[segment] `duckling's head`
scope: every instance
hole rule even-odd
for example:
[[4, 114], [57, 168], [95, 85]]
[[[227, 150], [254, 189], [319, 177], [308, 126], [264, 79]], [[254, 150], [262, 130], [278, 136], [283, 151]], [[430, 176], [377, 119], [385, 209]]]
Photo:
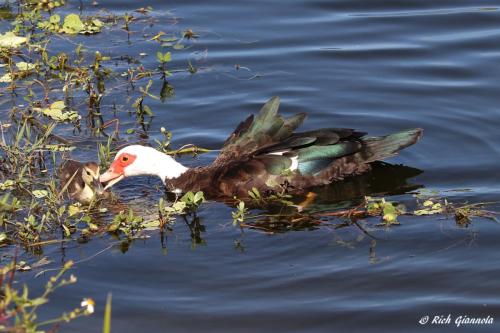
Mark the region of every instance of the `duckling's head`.
[[99, 171], [100, 169], [97, 163], [93, 162], [88, 162], [83, 165], [82, 172], [82, 177], [83, 181], [99, 195], [103, 193], [103, 188], [101, 182], [99, 181], [100, 173]]

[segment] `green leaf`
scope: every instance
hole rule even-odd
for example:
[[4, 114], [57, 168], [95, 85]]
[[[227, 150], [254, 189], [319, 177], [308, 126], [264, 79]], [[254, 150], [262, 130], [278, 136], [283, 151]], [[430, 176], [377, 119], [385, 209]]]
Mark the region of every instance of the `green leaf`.
[[30, 306], [39, 306], [44, 304], [48, 302], [48, 300], [47, 298], [39, 297], [41, 298], [37, 298], [30, 301]]
[[89, 228], [91, 231], [95, 231], [94, 232], [99, 230], [99, 226], [96, 224], [92, 223], [88, 223]]
[[163, 55], [159, 50], [156, 54], [157, 59], [159, 62], [163, 62]]
[[191, 202], [193, 201], [194, 195], [192, 191], [187, 191], [189, 192], [185, 193], [181, 199], [181, 201], [186, 203]]
[[6, 180], [2, 183], [0, 183], [0, 190], [9, 190], [14, 188], [15, 182], [16, 181], [10, 180]]
[[200, 203], [205, 201], [204, 195], [202, 191], [198, 191], [194, 196], [194, 199], [193, 200], [195, 204]]
[[172, 206], [176, 212], [180, 213], [184, 212], [185, 209], [187, 205], [186, 202], [182, 201], [176, 201]]
[[423, 206], [426, 207], [432, 206], [434, 204], [431, 200], [427, 200], [423, 202]]
[[76, 14], [70, 14], [65, 17], [63, 25], [61, 31], [62, 32], [70, 34], [76, 34], [84, 30], [84, 25], [81, 20], [79, 16]]
[[48, 191], [46, 190], [34, 190], [32, 193], [35, 198], [43, 198], [48, 196]]
[[101, 28], [104, 26], [104, 23], [98, 19], [96, 19], [98, 18], [94, 19], [90, 22], [96, 27]]
[[158, 220], [154, 220], [152, 221], [148, 221], [141, 224], [141, 227], [147, 230], [154, 230], [158, 229], [160, 225], [160, 221]]
[[432, 209], [434, 210], [438, 210], [442, 209], [442, 207], [440, 203], [436, 203], [432, 205]]
[[397, 222], [397, 214], [393, 213], [388, 213], [383, 216], [383, 220], [388, 223], [393, 223]]
[[420, 210], [415, 210], [413, 213], [413, 214], [418, 216], [425, 215], [431, 215], [444, 213], [442, 209], [422, 209]]
[[68, 237], [72, 234], [71, 233], [69, 229], [66, 225], [62, 224], [62, 228], [63, 226], [65, 236]]
[[108, 294], [105, 309], [104, 318], [103, 329], [103, 333], [111, 333], [111, 321], [112, 301], [112, 295], [110, 294]]
[[100, 32], [102, 28], [104, 25], [104, 23], [98, 19], [94, 19], [90, 21], [85, 23], [83, 29], [80, 30], [79, 33], [84, 34], [94, 34]]
[[390, 202], [385, 202], [383, 206], [383, 213], [384, 215], [391, 214], [397, 215], [398, 213], [396, 207]]
[[143, 109], [145, 114], [149, 116], [153, 116], [154, 115], [150, 107], [146, 105], [143, 105]]
[[62, 112], [66, 108], [64, 101], [57, 101], [52, 103], [49, 108], [42, 109], [38, 108], [34, 108], [34, 110], [41, 112], [45, 115], [57, 121], [61, 121], [62, 122], [67, 121], [71, 121], [71, 122], [79, 120], [80, 118], [79, 114], [75, 111]]
[[0, 48], [17, 48], [28, 41], [26, 37], [22, 37], [16, 36], [13, 32], [9, 31], [4, 34], [0, 34]]
[[0, 83], [8, 83], [12, 82], [13, 79], [11, 74], [9, 73], [7, 73], [0, 77]]
[[114, 222], [108, 226], [108, 232], [113, 232], [117, 231], [120, 225], [120, 224], [119, 220], [118, 222]]
[[81, 207], [74, 205], [70, 205], [68, 208], [68, 214], [70, 217], [75, 215], [81, 212], [82, 211]]
[[187, 203], [184, 201], [177, 201], [179, 202], [175, 202], [172, 206], [177, 212], [183, 212], [186, 207], [187, 207]]
[[377, 202], [370, 202], [366, 207], [368, 213], [371, 214], [379, 214], [380, 212], [381, 207], [380, 206]]
[[53, 24], [58, 24], [60, 21], [60, 16], [56, 14], [52, 15], [51, 15], [49, 19], [49, 22]]
[[163, 38], [162, 39], [161, 38], [162, 42], [174, 42], [178, 40], [178, 38], [173, 36], [169, 37]]
[[163, 62], [170, 62], [171, 60], [171, 52], [168, 52], [164, 54], [162, 60], [163, 58]]
[[31, 63], [23, 62], [19, 62], [15, 64], [17, 68], [21, 71], [27, 71], [31, 70], [35, 68], [35, 65]]
[[65, 107], [65, 102], [63, 101], [55, 101], [57, 102], [53, 102], [50, 106], [50, 109], [54, 109], [63, 110], [66, 106]]

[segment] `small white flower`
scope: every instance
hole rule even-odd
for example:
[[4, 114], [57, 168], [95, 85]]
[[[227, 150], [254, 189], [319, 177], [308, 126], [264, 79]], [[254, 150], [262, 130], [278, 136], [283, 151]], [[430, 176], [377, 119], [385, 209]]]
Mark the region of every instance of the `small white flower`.
[[177, 195], [183, 194], [182, 193], [182, 189], [177, 188], [172, 191], [172, 192]]
[[93, 299], [89, 298], [84, 298], [81, 303], [81, 307], [84, 307], [86, 312], [90, 314], [92, 314], [94, 311], [94, 307], [95, 303]]

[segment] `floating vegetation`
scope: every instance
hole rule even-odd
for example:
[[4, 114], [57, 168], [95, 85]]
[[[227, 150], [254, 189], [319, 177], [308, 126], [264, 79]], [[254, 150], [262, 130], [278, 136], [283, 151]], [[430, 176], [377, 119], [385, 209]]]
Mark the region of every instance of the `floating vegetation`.
[[[368, 222], [375, 221], [373, 227], [389, 227], [402, 225], [401, 217], [408, 216], [416, 217], [433, 215], [446, 219], [453, 218], [458, 226], [466, 227], [471, 223], [473, 218], [485, 218], [498, 222], [496, 216], [498, 212], [485, 209], [489, 206], [499, 204], [500, 202], [493, 202], [470, 204], [452, 203], [445, 197], [435, 193], [430, 197], [416, 193], [414, 202], [407, 202], [408, 207], [413, 205], [414, 209], [408, 209], [404, 204], [381, 197], [366, 197], [357, 205], [351, 202], [348, 209], [335, 208], [335, 204], [330, 205], [332, 210], [318, 209], [314, 203], [316, 196], [313, 192], [306, 193], [305, 200], [297, 204], [287, 199], [283, 200], [282, 196], [271, 195], [263, 197], [258, 191], [252, 190], [250, 194], [251, 202], [238, 201], [234, 204], [236, 209], [232, 212], [233, 224], [242, 227], [246, 227], [272, 233], [298, 229], [325, 226], [332, 226], [336, 228], [354, 225], [358, 226], [358, 221], [364, 220]], [[254, 212], [249, 208], [260, 208]], [[336, 204], [342, 207], [342, 202]], [[266, 209], [263, 213], [261, 209]]]
[[[83, 34], [92, 35], [99, 33], [104, 27], [128, 30], [130, 39], [132, 24], [148, 24], [151, 8], [137, 9], [142, 17], [127, 14], [120, 16], [107, 13], [85, 16], [81, 13], [57, 13], [58, 8], [65, 6], [65, 1], [39, 1], [19, 1], [9, 4], [12, 29], [0, 35], [0, 54], [3, 64], [0, 69], [0, 96], [11, 97], [13, 108], [4, 114], [0, 128], [0, 224], [2, 228], [0, 245], [19, 243], [32, 249], [53, 239], [56, 230], [62, 230], [62, 237], [82, 241], [90, 240], [91, 234], [114, 231], [133, 237], [138, 231], [161, 226], [158, 221], [145, 220], [128, 210], [117, 212], [112, 216], [99, 200], [87, 206], [67, 202], [55, 180], [57, 165], [75, 149], [74, 143], [63, 133], [89, 133], [98, 143], [98, 154], [101, 167], [108, 166], [117, 148], [122, 144], [120, 123], [116, 115], [117, 110], [127, 112], [134, 121], [132, 127], [121, 133], [128, 136], [128, 140], [140, 140], [148, 136], [150, 118], [155, 115], [148, 103], [149, 98], [166, 102], [174, 93], [174, 88], [166, 79], [179, 72], [193, 73], [191, 60], [184, 68], [174, 68], [169, 65], [175, 55], [169, 50], [189, 39], [180, 33], [170, 35], [157, 31], [156, 38], [144, 37], [143, 41], [155, 45], [161, 36], [162, 42], [157, 53], [159, 67], [146, 68], [138, 59], [114, 58], [98, 50], [90, 52], [81, 43], [74, 47], [73, 39]], [[202, 202], [202, 194], [194, 194], [181, 199], [172, 206], [166, 205], [161, 210], [165, 220], [175, 213], [183, 214]], [[162, 150], [171, 154], [197, 154], [208, 151], [191, 145], [175, 149], [171, 147], [171, 133], [159, 144]], [[103, 109], [102, 100], [118, 91], [128, 96], [121, 103]], [[51, 46], [55, 39], [70, 46], [70, 52], [54, 50]], [[159, 97], [151, 91], [154, 81], [162, 83]], [[103, 217], [113, 220], [108, 227], [97, 221]], [[117, 61], [126, 70], [117, 70]], [[163, 43], [167, 39], [176, 44], [168, 45]]]
[[50, 16], [48, 20], [42, 21], [38, 23], [37, 27], [51, 32], [54, 32], [70, 34], [94, 34], [100, 32], [104, 25], [104, 23], [97, 18], [89, 18], [84, 21], [82, 21], [79, 15], [75, 14], [69, 14], [66, 16], [61, 25], [61, 17], [56, 14]]
[[[142, 216], [137, 215], [131, 208], [126, 211], [121, 211], [116, 215], [111, 223], [107, 227], [107, 232], [115, 234], [117, 236], [124, 235], [126, 239], [130, 240], [141, 237], [141, 232], [145, 231], [162, 230], [169, 224], [174, 223], [176, 216], [183, 216], [196, 213], [197, 208], [206, 200], [202, 192], [186, 192], [181, 198], [168, 203], [162, 198], [158, 202], [158, 217], [155, 219], [147, 219]], [[85, 235], [89, 235], [88, 229]], [[94, 231], [99, 231], [97, 227]]]
[[79, 121], [81, 118], [76, 111], [70, 111], [62, 112], [66, 107], [64, 101], [56, 101], [51, 104], [46, 108], [43, 109], [39, 108], [33, 108], [34, 111], [40, 112], [56, 121], [60, 121], [62, 122], [66, 121], [75, 122]]
[[24, 1], [24, 5], [25, 5], [30, 8], [35, 9], [50, 11], [58, 7], [64, 6], [67, 2], [64, 0], [58, 0], [54, 1], [50, 0], [27, 0], [29, 1]]
[[27, 42], [28, 38], [26, 37], [17, 36], [14, 32], [10, 31], [3, 34], [0, 34], [0, 48], [5, 49], [16, 49]]
[[422, 209], [415, 210], [414, 213], [416, 215], [431, 215], [443, 213], [444, 210], [442, 205], [440, 204], [442, 203], [436, 202], [436, 203], [431, 200], [427, 200], [422, 203]]
[[403, 205], [390, 201], [386, 201], [384, 197], [379, 199], [375, 198], [367, 197], [365, 199], [366, 205], [365, 207], [367, 215], [374, 216], [381, 216], [381, 225], [386, 226], [395, 225], [399, 225], [398, 216], [406, 213], [406, 209]]
[[[2, 99], [3, 115], [0, 119], [0, 247], [21, 246], [25, 251], [41, 254], [45, 245], [70, 241], [87, 242], [95, 235], [108, 235], [119, 238], [125, 243], [139, 237], [145, 232], [164, 228], [175, 221], [175, 216], [191, 214], [204, 200], [202, 193], [189, 193], [172, 203], [164, 201], [158, 202], [158, 215], [145, 217], [130, 209], [117, 210], [113, 205], [116, 199], [96, 200], [87, 205], [68, 201], [57, 179], [57, 166], [79, 146], [74, 137], [89, 138], [95, 142], [101, 167], [109, 165], [114, 153], [124, 142], [142, 140], [148, 137], [150, 120], [154, 113], [149, 104], [150, 100], [168, 101], [175, 93], [173, 85], [166, 80], [178, 73], [195, 73], [194, 61], [187, 61], [183, 67], [173, 67], [171, 61], [187, 40], [180, 33], [162, 34], [163, 38], [172, 40], [172, 45], [149, 39], [158, 32], [142, 37], [132, 31], [133, 25], [152, 27], [151, 8], [143, 8], [137, 11], [140, 17], [131, 14], [117, 15], [103, 11], [85, 16], [82, 11], [71, 13], [71, 7], [62, 12], [60, 8], [67, 5], [65, 0], [19, 1], [7, 2], [0, 12], [4, 29], [0, 35], [0, 95]], [[16, 271], [31, 270], [35, 265], [15, 261], [0, 270], [2, 298], [0, 304], [0, 331], [31, 332], [56, 331], [60, 324], [94, 312], [94, 300], [87, 298], [81, 302], [81, 306], [56, 318], [41, 322], [37, 317], [38, 308], [48, 302], [48, 296], [56, 289], [76, 282], [75, 276], [63, 277], [72, 264], [68, 262], [59, 273], [48, 281], [45, 292], [39, 297], [28, 296], [28, 286], [17, 290], [13, 284]], [[119, 30], [123, 28], [127, 33], [122, 40], [130, 44], [134, 37], [157, 48], [161, 59], [149, 66], [141, 62], [142, 56], [113, 54], [108, 48], [98, 49], [85, 45], [105, 30]], [[173, 148], [169, 140], [161, 146], [172, 154], [190, 153], [195, 154], [205, 151], [194, 146]], [[111, 314], [111, 298], [106, 305], [104, 332], [110, 332]], [[128, 116], [127, 131], [121, 129], [118, 112]], [[152, 92], [156, 82], [162, 91]], [[126, 96], [117, 101], [115, 95]]]

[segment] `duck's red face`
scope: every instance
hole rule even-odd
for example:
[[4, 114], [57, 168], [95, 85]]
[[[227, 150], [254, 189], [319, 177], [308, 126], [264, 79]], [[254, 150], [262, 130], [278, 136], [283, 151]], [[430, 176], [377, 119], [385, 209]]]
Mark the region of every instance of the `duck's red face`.
[[137, 156], [130, 153], [122, 152], [117, 155], [107, 171], [101, 175], [99, 179], [101, 183], [106, 183], [105, 190], [121, 180], [127, 176], [127, 172], [126, 171], [127, 167], [131, 165], [136, 160]]

